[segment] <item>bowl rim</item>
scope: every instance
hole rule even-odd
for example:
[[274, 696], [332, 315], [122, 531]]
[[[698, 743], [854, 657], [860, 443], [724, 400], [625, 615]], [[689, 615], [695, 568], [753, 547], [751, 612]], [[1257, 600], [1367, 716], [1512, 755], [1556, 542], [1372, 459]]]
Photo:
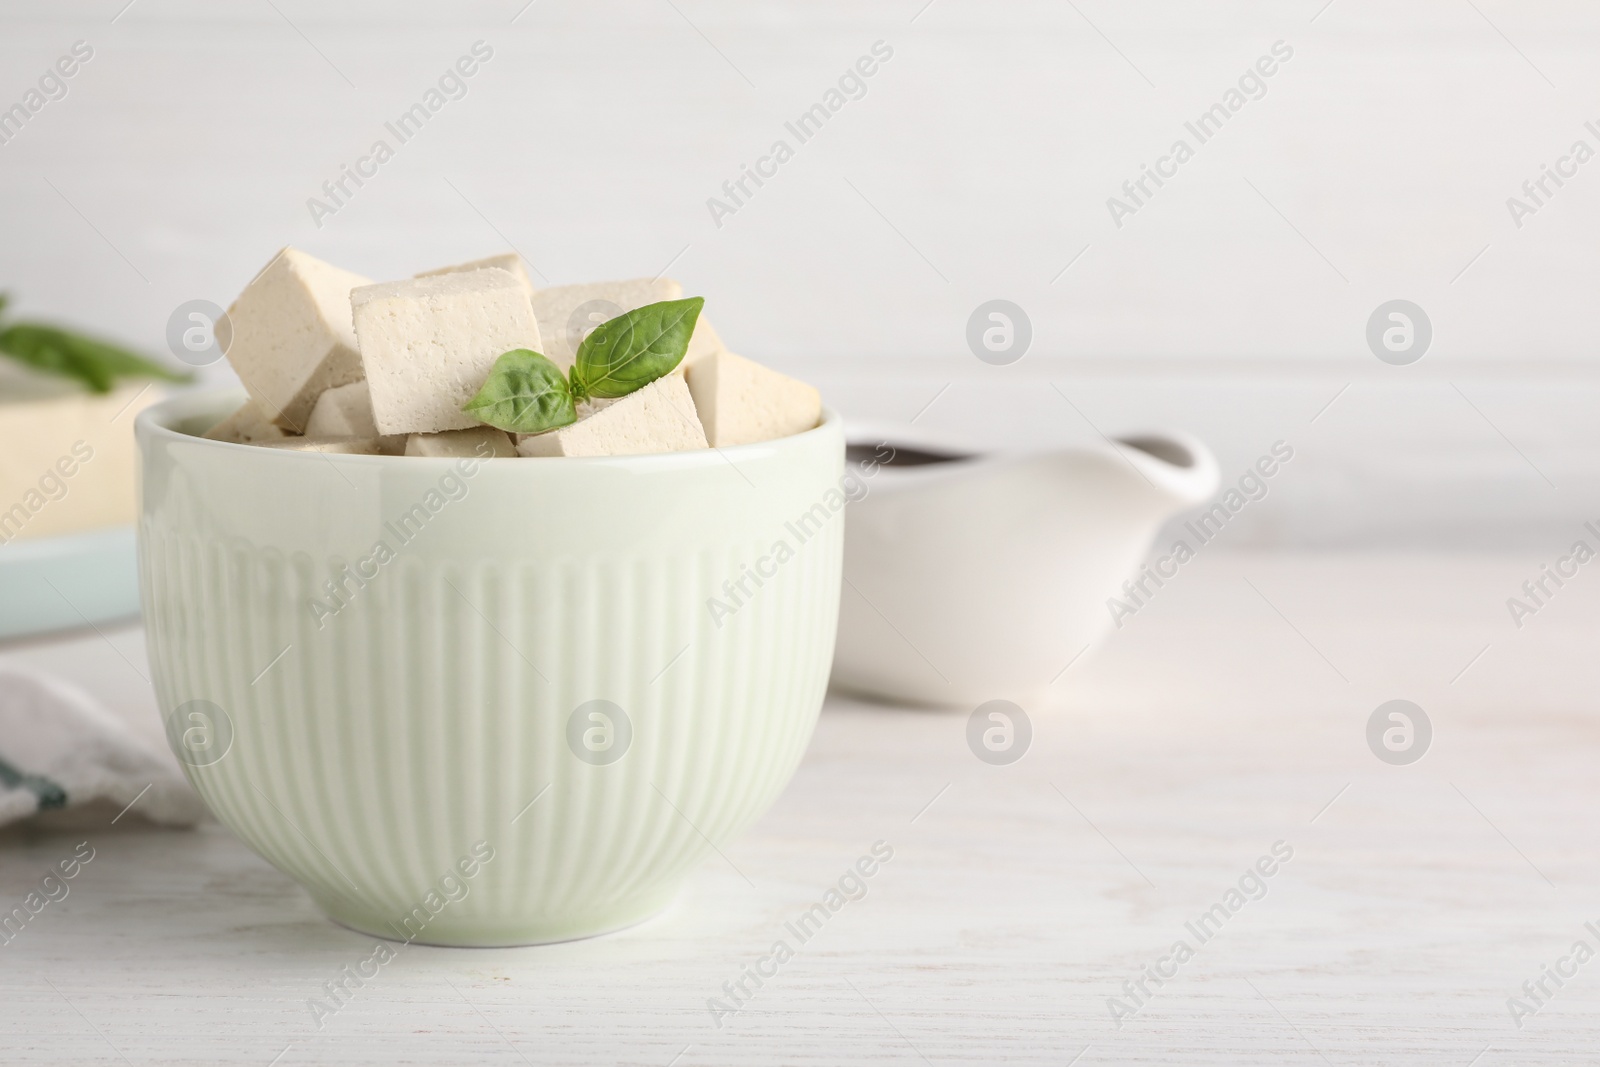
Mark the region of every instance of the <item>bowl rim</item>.
[[[242, 386], [185, 389], [141, 410], [135, 420], [135, 433], [143, 462], [145, 442], [178, 441], [258, 456], [275, 455], [283, 462], [315, 462], [321, 460], [341, 465], [402, 465], [399, 469], [419, 470], [428, 467], [453, 466], [466, 457], [427, 457], [396, 455], [369, 455], [302, 451], [215, 440], [176, 429], [173, 423], [210, 412], [228, 401], [235, 408], [249, 398]], [[630, 455], [577, 457], [496, 457], [537, 460], [529, 469], [569, 469], [575, 465], [639, 468], [668, 467], [676, 469], [705, 467], [744, 460], [756, 461], [792, 449], [802, 448], [814, 440], [829, 436], [836, 437], [843, 456], [843, 419], [837, 411], [824, 404], [820, 422], [811, 429], [762, 442], [684, 451]]]

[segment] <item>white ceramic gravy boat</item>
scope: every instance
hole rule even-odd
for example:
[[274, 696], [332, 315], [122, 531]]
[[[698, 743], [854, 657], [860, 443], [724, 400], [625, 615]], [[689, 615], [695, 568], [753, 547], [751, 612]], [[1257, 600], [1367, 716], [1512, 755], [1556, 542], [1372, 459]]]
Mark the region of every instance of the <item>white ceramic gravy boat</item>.
[[1182, 433], [1139, 434], [1101, 445], [1019, 453], [975, 451], [912, 426], [848, 424], [851, 468], [861, 479], [846, 513], [844, 581], [832, 681], [839, 688], [897, 701], [971, 707], [991, 699], [1041, 701], [1065, 668], [1112, 625], [1107, 603], [1138, 570], [1164, 520], [1209, 498], [1219, 485], [1216, 461], [1204, 445]]

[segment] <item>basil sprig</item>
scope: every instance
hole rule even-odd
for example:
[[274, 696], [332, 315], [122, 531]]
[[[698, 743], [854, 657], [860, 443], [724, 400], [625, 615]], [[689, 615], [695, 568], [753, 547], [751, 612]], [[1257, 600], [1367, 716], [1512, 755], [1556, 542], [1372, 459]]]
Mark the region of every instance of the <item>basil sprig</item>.
[[[36, 370], [76, 379], [94, 393], [110, 393], [119, 378], [142, 378], [187, 383], [192, 375], [173, 371], [123, 348], [58, 327], [37, 323], [19, 322], [0, 328], [0, 353]], [[5, 308], [6, 297], [0, 293], [0, 312]]]
[[510, 432], [534, 435], [576, 422], [576, 404], [592, 398], [616, 398], [630, 394], [671, 372], [683, 359], [704, 301], [701, 297], [648, 304], [604, 322], [581, 341], [573, 366], [566, 378], [549, 358], [525, 348], [501, 354], [481, 389], [461, 410], [482, 422]]

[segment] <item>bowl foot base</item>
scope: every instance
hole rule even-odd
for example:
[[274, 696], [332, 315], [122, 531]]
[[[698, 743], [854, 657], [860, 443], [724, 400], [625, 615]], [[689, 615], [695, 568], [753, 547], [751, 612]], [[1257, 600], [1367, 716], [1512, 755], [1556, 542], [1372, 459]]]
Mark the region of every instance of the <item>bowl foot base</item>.
[[643, 923], [669, 908], [677, 894], [677, 885], [669, 889], [626, 900], [596, 911], [552, 916], [523, 917], [451, 915], [452, 903], [425, 922], [418, 918], [396, 920], [360, 904], [345, 900], [315, 897], [316, 903], [333, 922], [356, 932], [391, 941], [443, 947], [511, 948], [565, 942], [616, 932]]

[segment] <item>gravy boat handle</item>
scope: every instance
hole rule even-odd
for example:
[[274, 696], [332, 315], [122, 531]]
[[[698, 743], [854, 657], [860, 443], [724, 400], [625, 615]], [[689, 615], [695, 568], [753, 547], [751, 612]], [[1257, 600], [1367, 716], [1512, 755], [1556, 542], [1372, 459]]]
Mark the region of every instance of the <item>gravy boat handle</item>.
[[1117, 453], [1155, 488], [1170, 498], [1175, 507], [1190, 507], [1208, 499], [1218, 490], [1219, 470], [1215, 457], [1205, 445], [1186, 432], [1168, 431], [1129, 434], [1113, 439], [1112, 444]]

